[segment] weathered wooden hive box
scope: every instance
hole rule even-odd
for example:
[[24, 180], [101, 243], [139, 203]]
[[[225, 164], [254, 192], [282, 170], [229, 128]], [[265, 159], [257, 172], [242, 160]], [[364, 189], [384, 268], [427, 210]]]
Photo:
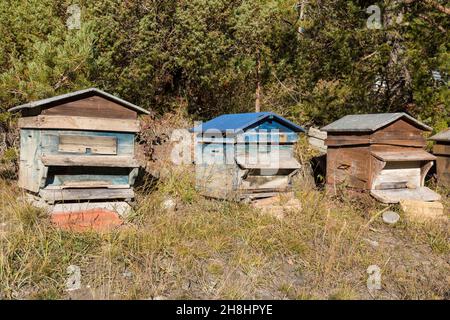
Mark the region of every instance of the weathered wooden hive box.
[[325, 126], [322, 130], [327, 132], [327, 184], [333, 186], [341, 184], [351, 188], [369, 190], [376, 199], [386, 203], [396, 203], [402, 200], [438, 201], [440, 197], [437, 193], [424, 186], [425, 177], [436, 157], [424, 150], [426, 143], [423, 133], [433, 129], [404, 113], [387, 113], [381, 114], [348, 115], [335, 122]]
[[204, 195], [217, 198], [240, 200], [247, 198], [251, 199], [268, 197], [276, 195], [277, 193], [290, 191], [292, 177], [301, 166], [294, 157], [294, 146], [298, 139], [298, 133], [305, 132], [303, 128], [282, 117], [270, 112], [261, 112], [259, 113], [229, 114], [220, 116], [192, 129], [195, 135], [196, 145], [195, 151], [196, 157], [196, 186]]
[[134, 197], [133, 186], [139, 166], [134, 156], [134, 146], [135, 136], [139, 129], [138, 114], [148, 113], [147, 111], [130, 103], [95, 88], [91, 88], [38, 101], [15, 107], [8, 111], [20, 111], [22, 116], [19, 120], [20, 134], [20, 157], [19, 186], [49, 203], [120, 199], [129, 200]]
[[438, 182], [442, 185], [450, 188], [450, 129], [449, 129], [431, 137], [430, 140], [435, 141], [435, 144], [433, 148], [433, 152], [436, 157]]

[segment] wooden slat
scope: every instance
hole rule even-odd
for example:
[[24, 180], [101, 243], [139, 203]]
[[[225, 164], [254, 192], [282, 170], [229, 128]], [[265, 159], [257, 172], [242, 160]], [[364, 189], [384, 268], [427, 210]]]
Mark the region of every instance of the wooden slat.
[[370, 144], [370, 142], [371, 142], [369, 138], [351, 138], [353, 139], [347, 138], [341, 138], [335, 137], [328, 135], [327, 139], [325, 141], [325, 145], [328, 146], [344, 146], [359, 145], [363, 145]]
[[245, 155], [238, 155], [236, 158], [236, 162], [242, 167], [248, 169], [297, 169], [301, 167], [301, 166], [295, 158], [291, 157], [281, 157], [276, 161], [272, 161], [271, 156], [263, 156], [257, 155], [253, 158], [250, 156], [246, 157]]
[[369, 147], [360, 146], [360, 147], [353, 146], [351, 147], [341, 147], [339, 148], [331, 147], [327, 149], [327, 172], [326, 174], [327, 184], [332, 185], [344, 183], [349, 187], [361, 189], [370, 189], [371, 185], [369, 184], [371, 176], [370, 163], [371, 155], [370, 157]]
[[92, 136], [70, 135], [60, 135], [59, 138], [58, 152], [86, 153], [88, 149], [93, 154], [117, 155], [117, 138], [108, 136]]
[[125, 156], [78, 156], [56, 155], [45, 155], [41, 157], [42, 163], [46, 166], [74, 166], [97, 167], [117, 167], [134, 168], [139, 167], [137, 160], [131, 157]]
[[278, 176], [249, 176], [245, 179], [241, 181], [240, 189], [250, 190], [255, 189], [280, 189], [278, 188], [287, 189], [289, 186], [289, 176], [276, 175]]
[[422, 147], [426, 146], [426, 140], [422, 138], [420, 139], [372, 139], [370, 140], [372, 144], [381, 144], [385, 145], [402, 146]]
[[48, 116], [39, 115], [39, 116], [19, 118], [19, 128], [51, 129], [84, 130], [101, 131], [126, 132], [139, 132], [140, 129], [139, 120], [123, 119], [91, 118], [87, 117], [63, 116]]
[[372, 151], [371, 154], [377, 158], [384, 161], [428, 161], [435, 160], [436, 157], [429, 153], [423, 150], [418, 150], [416, 151], [388, 151], [384, 152], [380, 151]]
[[319, 129], [311, 127], [308, 131], [308, 136], [316, 138], [321, 140], [325, 140], [327, 137], [327, 132], [319, 130]]
[[50, 185], [46, 187], [46, 189], [51, 190], [57, 190], [74, 188], [100, 188], [117, 189], [121, 189], [130, 188], [130, 185], [126, 184], [120, 185], [116, 185], [112, 184], [108, 181], [74, 181], [72, 182], [66, 182], [62, 185]]
[[450, 156], [450, 145], [439, 144], [435, 144], [433, 149], [433, 153], [437, 155], [446, 155]]
[[384, 203], [397, 203], [401, 200], [408, 200], [431, 201], [439, 201], [441, 198], [441, 196], [427, 187], [423, 187], [416, 189], [404, 189], [382, 190], [371, 190], [371, 195], [375, 197], [378, 200]]
[[42, 198], [48, 202], [63, 201], [88, 200], [113, 199], [130, 199], [134, 198], [134, 193], [132, 189], [108, 189], [63, 189], [59, 190], [51, 189], [44, 189], [40, 190], [39, 194]]
[[42, 111], [42, 115], [54, 115], [71, 116], [94, 117], [106, 118], [127, 119], [137, 119], [137, 112], [127, 108], [119, 104], [99, 96], [93, 96], [91, 97], [84, 98], [69, 102], [64, 103], [54, 106], [50, 106]]
[[312, 148], [313, 148], [323, 153], [326, 153], [327, 149], [327, 146], [325, 145], [325, 141], [314, 137], [310, 137], [309, 136], [308, 141]]

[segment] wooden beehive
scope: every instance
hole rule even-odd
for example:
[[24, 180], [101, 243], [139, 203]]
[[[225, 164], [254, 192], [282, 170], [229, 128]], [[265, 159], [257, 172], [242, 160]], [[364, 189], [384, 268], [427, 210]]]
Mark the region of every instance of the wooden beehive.
[[20, 134], [20, 153], [19, 186], [50, 203], [61, 202], [122, 199], [129, 200], [134, 197], [133, 186], [139, 166], [134, 156], [134, 146], [135, 136], [139, 129], [138, 114], [148, 114], [146, 110], [95, 88], [91, 88], [38, 101], [15, 107], [9, 110], [20, 112], [22, 116], [19, 120]]
[[446, 130], [431, 137], [430, 140], [435, 141], [435, 144], [433, 148], [433, 153], [437, 158], [436, 162], [437, 166], [437, 170], [438, 182], [442, 185], [450, 188], [450, 129]]
[[230, 114], [220, 116], [192, 129], [195, 135], [196, 145], [195, 149], [196, 179], [196, 186], [204, 195], [217, 198], [230, 199], [261, 198], [273, 196], [281, 192], [290, 192], [292, 176], [299, 170], [300, 165], [294, 157], [294, 146], [298, 138], [298, 133], [305, 132], [303, 128], [273, 113], [266, 112], [258, 113]]
[[422, 133], [433, 130], [405, 113], [386, 113], [382, 114], [348, 115], [329, 125], [325, 126], [322, 130], [327, 132], [327, 185], [332, 186], [342, 184], [352, 188], [369, 190], [374, 197], [385, 203], [396, 203], [403, 199], [430, 201], [440, 200], [440, 196], [428, 188], [424, 186], [425, 177], [436, 157], [425, 151], [426, 141]]

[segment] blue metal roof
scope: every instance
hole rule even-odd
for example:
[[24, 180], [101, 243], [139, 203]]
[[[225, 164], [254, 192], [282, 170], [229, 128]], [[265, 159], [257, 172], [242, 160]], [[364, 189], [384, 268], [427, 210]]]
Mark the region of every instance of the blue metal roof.
[[255, 124], [263, 121], [268, 118], [273, 119], [277, 121], [296, 132], [306, 132], [303, 128], [284, 118], [274, 113], [270, 112], [261, 112], [257, 113], [251, 113], [229, 114], [222, 115], [204, 123], [200, 126], [190, 129], [191, 132], [195, 132], [197, 133], [204, 132], [208, 130], [217, 130], [223, 133], [231, 131], [237, 132], [238, 131], [244, 131], [250, 127]]

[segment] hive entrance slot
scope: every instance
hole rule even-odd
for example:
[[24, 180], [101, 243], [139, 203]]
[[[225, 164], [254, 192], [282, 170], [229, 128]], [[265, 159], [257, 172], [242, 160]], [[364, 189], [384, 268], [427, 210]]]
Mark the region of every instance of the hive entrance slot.
[[129, 187], [130, 183], [129, 181], [130, 169], [128, 168], [115, 168], [93, 167], [50, 167], [47, 177], [46, 187], [52, 189], [67, 189], [71, 188], [75, 189], [90, 188], [120, 188]]

